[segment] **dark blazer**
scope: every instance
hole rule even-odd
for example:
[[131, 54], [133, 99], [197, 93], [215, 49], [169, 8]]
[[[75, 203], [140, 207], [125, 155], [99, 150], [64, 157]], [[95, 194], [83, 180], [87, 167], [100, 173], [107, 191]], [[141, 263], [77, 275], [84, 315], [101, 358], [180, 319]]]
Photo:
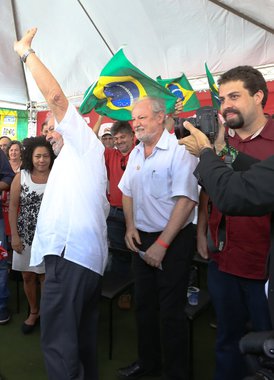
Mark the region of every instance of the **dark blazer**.
[[[209, 196], [222, 213], [233, 215], [240, 215], [259, 216], [274, 211], [274, 156], [259, 162], [253, 158], [244, 154], [239, 153], [233, 164], [233, 170], [224, 164], [215, 154], [211, 149], [204, 151], [200, 158], [200, 162], [195, 170], [195, 174], [201, 184], [205, 189]], [[268, 300], [272, 325], [274, 329], [274, 239], [272, 230], [272, 241], [269, 258], [269, 263], [268, 267], [269, 277]], [[246, 171], [233, 171], [240, 167], [243, 168], [246, 164]]]
[[[259, 216], [274, 211], [274, 156], [259, 162], [255, 159], [240, 152], [233, 164], [233, 170], [220, 160], [211, 149], [206, 149], [202, 154], [198, 165], [194, 173], [206, 191], [213, 202], [223, 214], [236, 215]], [[245, 167], [247, 171], [234, 171], [239, 167]]]

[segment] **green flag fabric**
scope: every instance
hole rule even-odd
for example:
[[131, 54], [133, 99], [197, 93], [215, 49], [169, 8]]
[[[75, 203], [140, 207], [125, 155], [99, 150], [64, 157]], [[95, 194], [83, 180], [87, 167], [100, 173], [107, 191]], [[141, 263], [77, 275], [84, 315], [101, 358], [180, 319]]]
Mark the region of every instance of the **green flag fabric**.
[[132, 120], [131, 113], [133, 102], [146, 96], [151, 96], [161, 98], [165, 100], [167, 113], [173, 113], [175, 109], [175, 105], [177, 97], [164, 88], [154, 80], [145, 74], [132, 64], [126, 57], [121, 48], [110, 60], [103, 69], [98, 80], [86, 90], [83, 101], [80, 107], [80, 112], [83, 114], [90, 112], [94, 107], [98, 114], [107, 116], [113, 119], [120, 120]]
[[220, 107], [219, 93], [218, 88], [211, 73], [208, 68], [207, 64], [205, 62], [205, 68], [209, 86], [210, 88], [211, 97], [213, 106], [214, 108], [219, 109]]
[[180, 77], [171, 79], [162, 79], [160, 75], [156, 78], [157, 82], [169, 90], [173, 94], [178, 98], [182, 99], [183, 103], [183, 111], [186, 112], [194, 110], [200, 108], [200, 103], [194, 90], [193, 89], [186, 76], [184, 74]]

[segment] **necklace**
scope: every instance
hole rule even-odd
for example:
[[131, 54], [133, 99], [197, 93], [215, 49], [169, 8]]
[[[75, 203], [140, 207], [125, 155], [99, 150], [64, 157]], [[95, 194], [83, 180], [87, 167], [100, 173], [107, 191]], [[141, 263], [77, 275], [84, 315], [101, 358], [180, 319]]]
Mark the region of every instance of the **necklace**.
[[[11, 160], [10, 162], [10, 166], [11, 164], [12, 169], [14, 172], [15, 173], [19, 172], [20, 170], [21, 164], [22, 164], [21, 160], [19, 163], [15, 162], [17, 163], [13, 163]], [[14, 165], [17, 164], [16, 166]]]

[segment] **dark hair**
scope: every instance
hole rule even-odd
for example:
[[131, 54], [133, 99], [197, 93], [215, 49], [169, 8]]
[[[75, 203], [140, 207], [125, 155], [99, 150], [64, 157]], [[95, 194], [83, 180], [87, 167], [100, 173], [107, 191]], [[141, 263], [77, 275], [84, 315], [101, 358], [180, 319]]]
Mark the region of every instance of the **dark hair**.
[[7, 147], [7, 151], [6, 152], [8, 159], [10, 159], [9, 155], [9, 151], [13, 144], [14, 145], [18, 145], [20, 150], [21, 157], [22, 157], [23, 147], [21, 142], [17, 140], [12, 140], [8, 143]]
[[45, 119], [41, 126], [41, 131], [43, 130], [44, 126], [48, 125], [49, 120], [53, 117], [53, 114], [50, 110], [47, 114]]
[[252, 96], [260, 90], [263, 91], [264, 95], [262, 102], [263, 109], [267, 101], [268, 95], [268, 90], [266, 82], [261, 72], [258, 70], [250, 66], [238, 66], [226, 72], [221, 75], [217, 82], [219, 86], [228, 82], [233, 81], [242, 81], [244, 88], [248, 90], [249, 94]]
[[46, 147], [50, 155], [50, 164], [49, 168], [51, 169], [53, 164], [56, 157], [52, 149], [52, 145], [48, 142], [44, 136], [38, 136], [36, 137], [25, 138], [22, 143], [23, 145], [22, 166], [22, 168], [30, 172], [32, 172], [33, 168], [34, 168], [32, 158], [34, 150], [38, 147]]
[[115, 122], [114, 122], [110, 130], [112, 136], [114, 136], [118, 133], [120, 132], [121, 133], [133, 134], [133, 131], [131, 126], [129, 122], [127, 121], [117, 121]]
[[41, 131], [43, 131], [43, 128], [48, 125], [48, 122], [49, 120], [45, 121], [44, 121], [41, 126]]

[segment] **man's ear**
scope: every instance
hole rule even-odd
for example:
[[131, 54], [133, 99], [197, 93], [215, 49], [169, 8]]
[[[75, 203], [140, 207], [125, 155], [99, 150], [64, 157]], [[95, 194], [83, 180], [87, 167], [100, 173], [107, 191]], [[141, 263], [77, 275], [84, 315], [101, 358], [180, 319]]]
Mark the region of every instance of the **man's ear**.
[[258, 104], [262, 103], [262, 102], [264, 98], [264, 94], [262, 90], [258, 90], [254, 95], [254, 97], [256, 104]]
[[157, 113], [157, 116], [160, 124], [164, 123], [165, 117], [165, 113], [162, 111], [161, 111]]

